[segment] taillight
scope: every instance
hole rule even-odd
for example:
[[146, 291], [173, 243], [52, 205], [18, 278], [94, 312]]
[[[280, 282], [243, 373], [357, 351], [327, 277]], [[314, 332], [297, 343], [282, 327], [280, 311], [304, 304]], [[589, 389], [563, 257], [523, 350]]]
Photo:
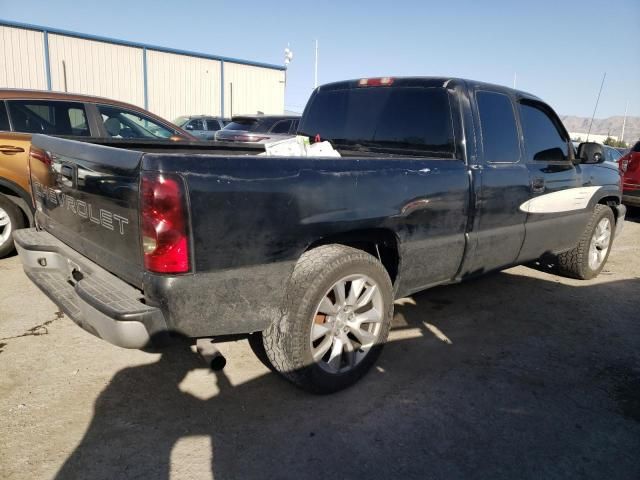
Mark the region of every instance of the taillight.
[[145, 268], [151, 272], [162, 273], [185, 273], [190, 271], [188, 227], [187, 210], [186, 211], [184, 182], [180, 176], [155, 173], [144, 173], [141, 180], [140, 192], [141, 232]]
[[29, 164], [32, 160], [36, 160], [43, 163], [45, 166], [50, 167], [52, 163], [52, 159], [48, 152], [33, 146], [31, 146], [29, 152]]
[[[50, 168], [52, 164], [52, 159], [49, 153], [46, 151], [33, 146], [31, 146], [29, 152], [27, 166], [28, 181], [31, 186], [31, 196], [32, 204], [33, 208], [36, 208], [36, 201], [34, 189], [32, 183], [32, 172], [35, 167], [37, 173], [38, 171], [37, 166], [35, 166], [35, 162], [41, 162], [45, 167]], [[34, 166], [31, 164], [34, 163]]]
[[623, 173], [626, 172], [627, 169], [629, 164], [629, 158], [625, 158], [627, 157], [620, 159], [620, 169]]
[[358, 85], [360, 87], [364, 87], [387, 86], [391, 86], [395, 80], [391, 77], [383, 77], [381, 78], [375, 78], [363, 79], [359, 80]]

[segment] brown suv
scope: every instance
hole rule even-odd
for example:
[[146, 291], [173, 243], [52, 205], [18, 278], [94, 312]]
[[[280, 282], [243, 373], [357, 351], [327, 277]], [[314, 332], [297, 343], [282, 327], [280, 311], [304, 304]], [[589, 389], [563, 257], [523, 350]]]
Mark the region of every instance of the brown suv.
[[33, 224], [33, 215], [28, 183], [28, 153], [30, 148], [31, 134], [39, 133], [57, 136], [76, 137], [118, 138], [136, 140], [176, 140], [197, 141], [195, 137], [167, 121], [145, 110], [130, 104], [97, 97], [55, 92], [8, 89], [0, 89], [0, 259], [13, 251], [12, 231]]

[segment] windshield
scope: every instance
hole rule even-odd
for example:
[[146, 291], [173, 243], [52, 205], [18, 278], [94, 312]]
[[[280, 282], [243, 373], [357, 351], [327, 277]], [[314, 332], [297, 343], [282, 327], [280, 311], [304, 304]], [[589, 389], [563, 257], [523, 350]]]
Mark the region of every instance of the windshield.
[[455, 153], [452, 121], [447, 91], [441, 88], [401, 87], [375, 87], [322, 91], [316, 94], [307, 108], [299, 128], [299, 133], [314, 138], [319, 135], [321, 140], [329, 140], [336, 146], [349, 146], [418, 151], [442, 158], [453, 158]]
[[172, 122], [176, 125], [182, 128], [189, 120], [189, 117], [185, 116], [182, 116], [177, 118]]

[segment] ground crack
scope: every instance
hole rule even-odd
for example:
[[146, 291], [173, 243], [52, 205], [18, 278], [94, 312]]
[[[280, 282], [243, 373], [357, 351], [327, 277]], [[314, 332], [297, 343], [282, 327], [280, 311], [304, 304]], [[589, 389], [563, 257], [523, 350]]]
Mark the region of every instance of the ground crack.
[[[61, 319], [64, 315], [64, 313], [58, 310], [55, 314], [55, 318], [49, 320], [41, 324], [35, 326], [29, 329], [22, 334], [10, 337], [0, 338], [0, 342], [3, 341], [30, 336], [36, 336], [45, 335], [49, 333], [49, 331], [47, 327], [55, 321]], [[0, 347], [1, 348], [7, 344], [2, 344]]]

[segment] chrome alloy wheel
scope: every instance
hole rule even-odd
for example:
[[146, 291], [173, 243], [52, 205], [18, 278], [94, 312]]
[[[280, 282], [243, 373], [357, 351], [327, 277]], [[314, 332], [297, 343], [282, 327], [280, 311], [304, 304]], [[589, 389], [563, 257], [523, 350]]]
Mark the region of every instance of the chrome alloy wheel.
[[350, 371], [365, 358], [380, 337], [385, 312], [383, 297], [378, 284], [368, 276], [356, 274], [345, 277], [334, 284], [327, 292], [320, 302], [314, 314], [310, 337], [311, 351], [314, 362], [327, 372], [336, 374]]
[[594, 271], [598, 269], [602, 264], [610, 247], [612, 228], [609, 218], [602, 218], [598, 223], [594, 231], [589, 248], [589, 267]]
[[12, 232], [12, 227], [11, 220], [7, 211], [1, 208], [0, 209], [0, 245], [3, 245], [8, 239]]

